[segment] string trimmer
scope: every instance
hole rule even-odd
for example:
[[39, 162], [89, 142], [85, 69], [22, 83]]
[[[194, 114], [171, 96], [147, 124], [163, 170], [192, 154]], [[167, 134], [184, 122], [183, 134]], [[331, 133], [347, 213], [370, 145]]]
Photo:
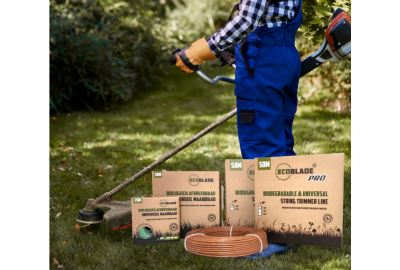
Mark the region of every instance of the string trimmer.
[[[100, 223], [106, 220], [108, 228], [112, 230], [123, 229], [129, 227], [132, 222], [130, 201], [123, 202], [119, 201], [111, 201], [111, 197], [131, 184], [141, 177], [155, 168], [159, 165], [196, 141], [237, 114], [237, 108], [230, 112], [195, 135], [130, 178], [112, 190], [95, 199], [88, 199], [86, 207], [79, 212], [77, 221], [81, 223], [90, 224]], [[343, 60], [351, 58], [351, 18], [346, 12], [339, 8], [334, 12], [329, 25], [323, 42], [320, 48], [309, 57], [302, 61], [301, 66], [302, 67], [301, 76], [303, 76], [326, 62], [339, 62]], [[214, 85], [221, 81], [235, 85], [235, 80], [222, 76], [211, 79], [198, 68], [196, 72], [200, 77], [208, 83]], [[227, 52], [222, 52], [218, 57], [223, 63], [232, 66], [235, 70], [236, 68], [234, 55]], [[173, 53], [173, 55], [181, 50], [178, 48]], [[109, 210], [105, 215], [104, 210]], [[175, 64], [173, 60], [170, 64]]]

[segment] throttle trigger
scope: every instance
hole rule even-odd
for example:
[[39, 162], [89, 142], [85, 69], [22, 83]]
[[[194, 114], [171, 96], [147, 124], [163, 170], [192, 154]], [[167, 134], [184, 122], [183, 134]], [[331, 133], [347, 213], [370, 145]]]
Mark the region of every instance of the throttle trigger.
[[180, 52], [182, 50], [180, 48], [176, 48], [172, 53], [172, 55], [176, 55], [175, 54]]

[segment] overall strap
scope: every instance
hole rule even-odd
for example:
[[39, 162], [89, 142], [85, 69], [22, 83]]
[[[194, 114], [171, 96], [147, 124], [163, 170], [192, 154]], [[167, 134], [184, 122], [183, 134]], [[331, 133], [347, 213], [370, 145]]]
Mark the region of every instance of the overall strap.
[[229, 22], [232, 18], [233, 13], [239, 10], [239, 5], [240, 7], [241, 1], [240, 3], [236, 3], [233, 8], [228, 19]]
[[[247, 39], [247, 37], [241, 41], [241, 43], [239, 49], [241, 55], [247, 70], [249, 74], [253, 79], [254, 77], [254, 71], [250, 66], [243, 52], [243, 47], [245, 46]], [[228, 21], [230, 21], [233, 13], [238, 10], [239, 10], [240, 4], [241, 4], [243, 0], [241, 0], [240, 3], [235, 4], [235, 5], [232, 10], [229, 18]], [[274, 4], [285, 1], [287, 0], [271, 0], [268, 5]]]
[[246, 67], [247, 70], [249, 74], [253, 79], [254, 77], [254, 70], [251, 68], [250, 67], [248, 61], [245, 56], [243, 52], [243, 48], [246, 43], [247, 39], [247, 37], [243, 39], [240, 45], [239, 50]]

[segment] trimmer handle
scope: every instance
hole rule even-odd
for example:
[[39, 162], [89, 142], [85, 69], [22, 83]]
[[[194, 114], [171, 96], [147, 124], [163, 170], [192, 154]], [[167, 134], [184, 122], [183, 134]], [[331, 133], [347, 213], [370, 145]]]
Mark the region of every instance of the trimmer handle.
[[[200, 70], [200, 65], [197, 70], [195, 72], [204, 80], [208, 83], [213, 85], [220, 81], [223, 81], [228, 83], [235, 84], [235, 81], [232, 79], [227, 77], [221, 76], [217, 76], [216, 78], [212, 79], [210, 78], [201, 71]], [[172, 57], [170, 58], [169, 62], [171, 65], [175, 65], [177, 61], [177, 54], [182, 51], [180, 48], [176, 48], [172, 53]], [[234, 67], [235, 69], [234, 61], [234, 57], [233, 59], [233, 63], [232, 63], [231, 59], [226, 56], [227, 62], [229, 65]]]
[[[233, 64], [235, 64], [234, 51], [232, 52], [228, 50], [220, 53], [217, 55], [218, 59], [223, 63], [220, 64], [224, 65], [228, 64], [230, 66]], [[177, 48], [172, 52], [172, 56], [169, 61], [170, 65], [175, 65], [177, 61], [177, 57], [176, 54], [182, 51], [180, 48]]]

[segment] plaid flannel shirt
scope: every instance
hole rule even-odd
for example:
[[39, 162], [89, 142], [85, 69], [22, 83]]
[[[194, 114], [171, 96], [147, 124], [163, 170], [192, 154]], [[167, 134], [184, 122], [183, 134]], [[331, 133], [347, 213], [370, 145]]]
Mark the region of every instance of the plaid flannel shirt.
[[233, 45], [237, 44], [251, 32], [255, 30], [260, 24], [270, 28], [273, 27], [277, 27], [287, 23], [294, 19], [296, 9], [299, 4], [299, 0], [289, 0], [280, 2], [276, 4], [268, 5], [269, 0], [243, 0], [239, 7], [239, 13], [221, 29], [216, 33], [207, 39], [207, 43], [211, 51], [215, 54], [224, 51]]

